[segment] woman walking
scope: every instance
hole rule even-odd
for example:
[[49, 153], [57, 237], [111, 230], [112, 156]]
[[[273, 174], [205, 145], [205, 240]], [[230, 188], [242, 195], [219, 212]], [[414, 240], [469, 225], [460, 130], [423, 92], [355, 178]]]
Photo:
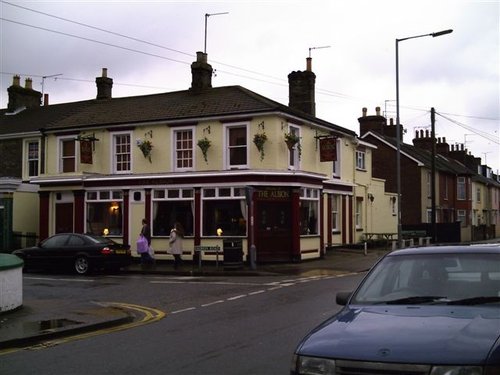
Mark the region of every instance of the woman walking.
[[181, 259], [182, 251], [182, 240], [184, 233], [182, 226], [179, 222], [176, 222], [172, 231], [171, 229], [169, 242], [170, 246], [169, 253], [174, 256], [174, 269], [178, 269], [182, 262], [182, 257]]
[[151, 255], [150, 251], [151, 247], [151, 231], [146, 219], [142, 219], [142, 225], [140, 235], [142, 235], [147, 241], [147, 250], [143, 252], [140, 253], [141, 257], [141, 262], [143, 265], [148, 264], [152, 264], [154, 263], [154, 259]]

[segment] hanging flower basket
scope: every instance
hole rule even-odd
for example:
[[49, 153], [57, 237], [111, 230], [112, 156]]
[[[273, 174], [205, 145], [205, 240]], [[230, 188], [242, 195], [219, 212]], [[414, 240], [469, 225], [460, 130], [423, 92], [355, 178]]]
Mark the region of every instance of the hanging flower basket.
[[153, 147], [153, 145], [151, 141], [149, 140], [145, 140], [137, 139], [136, 142], [137, 146], [139, 147], [145, 158], [146, 158], [151, 162], [152, 162], [151, 158], [151, 154]]
[[267, 140], [267, 136], [264, 131], [263, 133], [256, 133], [254, 136], [253, 141], [257, 148], [260, 153], [260, 158], [261, 162], [263, 160], [265, 155], [264, 150], [264, 145]]
[[290, 152], [292, 152], [296, 144], [299, 154], [299, 160], [301, 157], [301, 150], [300, 137], [294, 133], [290, 132], [289, 133], [285, 133], [285, 142]]
[[211, 141], [207, 138], [205, 137], [201, 139], [199, 139], [197, 144], [200, 148], [202, 152], [205, 162], [208, 162], [207, 157], [207, 152], [211, 145]]

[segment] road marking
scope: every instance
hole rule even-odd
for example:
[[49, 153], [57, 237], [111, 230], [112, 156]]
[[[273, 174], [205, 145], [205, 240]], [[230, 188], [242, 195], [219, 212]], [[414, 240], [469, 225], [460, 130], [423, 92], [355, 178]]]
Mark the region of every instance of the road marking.
[[0, 356], [22, 350], [39, 350], [69, 342], [93, 337], [104, 334], [117, 332], [137, 327], [141, 325], [153, 323], [158, 321], [164, 318], [166, 314], [162, 311], [158, 309], [128, 303], [110, 302], [96, 302], [97, 305], [114, 307], [119, 309], [136, 311], [142, 314], [142, 318], [139, 320], [126, 323], [111, 327], [83, 333], [70, 335], [59, 339], [47, 340], [41, 342], [35, 345], [23, 346], [25, 347], [8, 348], [0, 351]]
[[184, 312], [191, 311], [196, 309], [196, 307], [190, 307], [188, 308], [187, 308], [179, 310], [174, 311], [169, 314], [176, 314]]
[[89, 279], [85, 278], [86, 279], [80, 278], [71, 279], [67, 278], [58, 278], [38, 277], [32, 277], [24, 276], [25, 279], [29, 280], [33, 280], [52, 281], [56, 281], [75, 282], [94, 282], [97, 280], [93, 279]]
[[231, 301], [243, 298], [247, 296], [246, 294], [242, 295], [238, 295], [233, 297], [230, 297], [225, 300], [230, 301]]
[[202, 304], [201, 307], [207, 307], [218, 304], [226, 302], [223, 300], [218, 300], [210, 303]]
[[265, 293], [265, 290], [260, 290], [256, 291], [248, 293], [249, 296], [255, 295], [263, 293]]
[[[226, 300], [218, 300], [200, 305], [199, 307], [208, 307], [227, 302], [229, 302], [244, 298], [253, 296], [272, 291], [277, 290], [307, 282], [339, 278], [359, 274], [354, 272], [334, 275], [318, 275], [293, 279], [289, 279], [267, 283], [249, 283], [227, 282], [215, 282], [207, 283], [203, 282], [203, 285], [207, 284], [226, 285], [248, 285], [253, 286], [257, 285], [262, 286], [269, 286], [269, 288], [257, 290], [249, 293], [226, 298]], [[198, 308], [196, 306], [170, 312], [171, 315], [195, 310]], [[168, 283], [173, 282], [168, 280], [162, 280], [158, 281], [151, 281], [154, 283]], [[187, 283], [193, 283], [191, 280]], [[178, 283], [181, 281], [175, 281]], [[194, 282], [198, 284], [199, 282]]]

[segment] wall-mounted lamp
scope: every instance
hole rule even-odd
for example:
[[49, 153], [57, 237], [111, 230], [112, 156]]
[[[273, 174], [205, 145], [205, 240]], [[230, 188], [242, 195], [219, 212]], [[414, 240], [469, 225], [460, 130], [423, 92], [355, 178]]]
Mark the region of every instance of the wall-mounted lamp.
[[223, 232], [224, 231], [220, 228], [218, 228], [216, 232], [217, 232], [217, 236], [220, 236], [218, 237], [222, 236]]
[[108, 228], [104, 228], [103, 231], [104, 236], [107, 236], [109, 233], [109, 229]]
[[207, 127], [203, 129], [203, 133], [204, 135], [206, 131], [208, 134], [211, 134], [211, 129], [210, 125], [208, 126]]
[[375, 198], [373, 194], [372, 193], [368, 193], [368, 199], [369, 199], [372, 204]]

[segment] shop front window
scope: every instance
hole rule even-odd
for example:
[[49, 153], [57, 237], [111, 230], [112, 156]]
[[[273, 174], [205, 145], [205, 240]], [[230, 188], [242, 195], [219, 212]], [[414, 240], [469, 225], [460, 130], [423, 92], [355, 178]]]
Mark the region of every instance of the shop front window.
[[123, 208], [122, 193], [119, 191], [95, 191], [91, 192], [87, 192], [86, 207], [86, 232], [97, 235], [122, 236], [123, 219]]
[[204, 190], [203, 199], [203, 236], [218, 236], [217, 230], [222, 229], [222, 236], [246, 236], [247, 228], [247, 207], [243, 189], [239, 188], [213, 188]]
[[318, 218], [319, 196], [319, 191], [315, 189], [305, 188], [301, 190], [300, 211], [300, 229], [301, 235], [314, 235], [318, 234]]
[[184, 236], [194, 236], [194, 193], [192, 189], [162, 189], [153, 191], [153, 201], [152, 236], [169, 236], [171, 230], [176, 222], [180, 223], [184, 230]]

